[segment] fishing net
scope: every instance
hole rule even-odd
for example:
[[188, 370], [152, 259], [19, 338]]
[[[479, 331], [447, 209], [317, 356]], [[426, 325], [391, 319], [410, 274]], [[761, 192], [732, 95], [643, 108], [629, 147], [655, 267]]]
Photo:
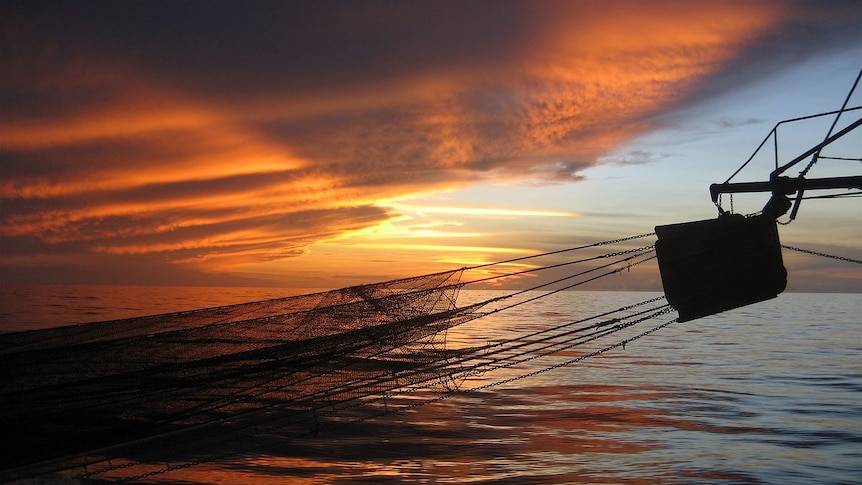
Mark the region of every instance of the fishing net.
[[192, 311], [34, 331], [0, 335], [0, 375], [5, 386], [0, 391], [0, 425], [7, 437], [16, 435], [16, 446], [1, 457], [0, 468], [7, 468], [221, 421], [242, 422], [277, 404], [280, 412], [316, 409], [323, 403], [345, 402], [388, 385], [385, 377], [409, 369], [415, 377], [434, 378], [446, 356], [442, 331], [472, 317], [476, 307], [455, 308], [462, 269], [413, 278], [292, 297]]
[[[506, 311], [524, 315], [538, 314], [545, 298], [656, 259], [653, 245], [632, 248], [627, 242], [654, 234], [644, 234], [499, 262], [410, 278], [305, 295], [175, 313], [0, 335], [0, 426], [15, 443], [0, 458], [0, 482], [43, 475], [133, 482], [196, 465], [232, 459], [246, 452], [241, 444], [273, 439], [281, 443], [317, 434], [320, 428], [339, 423], [350, 426], [394, 412], [403, 412], [453, 396], [510, 383], [596, 356], [655, 331], [671, 322], [643, 326], [673, 310], [660, 297], [555, 325], [539, 325], [508, 338], [447, 346], [447, 332], [455, 326]], [[465, 285], [490, 284], [527, 275], [536, 280], [530, 287], [460, 306], [456, 300]], [[606, 245], [624, 245], [608, 253], [600, 250]]]

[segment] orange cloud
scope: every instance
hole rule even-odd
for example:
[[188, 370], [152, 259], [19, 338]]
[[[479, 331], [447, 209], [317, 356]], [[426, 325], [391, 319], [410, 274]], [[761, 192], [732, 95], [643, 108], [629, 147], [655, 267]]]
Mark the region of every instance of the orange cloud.
[[[31, 251], [63, 251], [64, 244], [99, 254], [160, 254], [170, 261], [209, 265], [211, 270], [257, 268], [274, 260], [306, 254], [314, 243], [343, 241], [358, 232], [396, 221], [399, 201], [419, 193], [449, 190], [487, 180], [548, 182], [571, 181], [609, 150], [655, 125], [653, 117], [685, 101], [687, 94], [730, 64], [748, 45], [779, 27], [792, 10], [785, 4], [770, 2], [678, 2], [655, 5], [638, 2], [541, 2], [464, 12], [464, 19], [420, 4], [363, 23], [311, 25], [304, 30], [284, 27], [291, 18], [260, 16], [254, 39], [238, 31], [211, 32], [208, 24], [187, 25], [170, 33], [170, 46], [157, 33], [164, 25], [122, 24], [131, 20], [104, 13], [107, 20], [81, 13], [34, 19], [7, 22], [4, 34], [18, 49], [3, 48], [9, 74], [0, 86], [8, 99], [22, 99], [0, 112], [0, 155], [2, 159], [0, 232], [12, 254], [24, 257]], [[503, 245], [488, 244], [486, 231], [451, 231], [455, 217], [470, 215], [525, 217], [574, 216], [574, 212], [535, 209], [402, 207], [439, 218], [412, 222], [414, 230], [400, 229], [413, 242], [362, 242], [367, 246], [465, 253], [464, 259], [488, 259]], [[443, 236], [476, 239], [470, 243], [428, 244]], [[71, 26], [65, 30], [51, 28], [53, 22]], [[90, 29], [90, 35], [61, 36]]]

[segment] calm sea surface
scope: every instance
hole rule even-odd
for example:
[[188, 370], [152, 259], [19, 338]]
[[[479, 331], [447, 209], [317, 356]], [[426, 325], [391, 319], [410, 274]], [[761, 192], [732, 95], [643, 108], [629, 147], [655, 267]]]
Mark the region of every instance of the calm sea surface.
[[[555, 370], [439, 400], [402, 412], [348, 425], [323, 420], [318, 436], [291, 440], [270, 439], [236, 444], [238, 452], [215, 461], [152, 476], [143, 481], [167, 483], [578, 483], [759, 484], [862, 483], [862, 294], [784, 294], [773, 300], [700, 320], [673, 324], [618, 349]], [[285, 289], [31, 286], [5, 286], [0, 297], [2, 332], [182, 310], [284, 296]], [[529, 305], [478, 320], [448, 331], [447, 346], [454, 348], [514, 337], [657, 296], [649, 293], [599, 292], [562, 292]], [[475, 377], [460, 384], [464, 390], [555, 365], [568, 357], [561, 355]], [[462, 291], [458, 304], [487, 299], [499, 293], [482, 291]], [[432, 399], [444, 393], [430, 391], [414, 399]], [[672, 314], [657, 318], [659, 323], [672, 319]]]

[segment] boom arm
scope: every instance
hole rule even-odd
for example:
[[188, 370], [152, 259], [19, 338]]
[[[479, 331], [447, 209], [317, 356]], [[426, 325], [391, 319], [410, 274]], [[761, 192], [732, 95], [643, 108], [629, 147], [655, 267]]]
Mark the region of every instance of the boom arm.
[[[775, 169], [770, 175], [769, 181], [761, 182], [723, 183], [710, 185], [710, 193], [712, 201], [717, 204], [719, 195], [726, 193], [761, 192], [772, 192], [773, 196], [763, 209], [763, 213], [778, 217], [786, 212], [792, 204], [786, 196], [792, 194], [808, 190], [825, 189], [862, 189], [862, 176], [852, 176], [810, 179], [805, 179], [801, 173], [799, 177], [793, 178], [781, 175], [784, 171], [803, 160], [818, 153], [826, 146], [862, 125], [862, 117], [843, 129], [832, 135], [786, 164]], [[797, 197], [796, 206], [790, 218], [795, 215], [801, 197]]]
[[771, 192], [780, 194], [789, 195], [801, 190], [832, 189], [862, 189], [862, 176], [850, 176], [812, 179], [798, 178], [793, 178], [785, 176], [771, 177], [771, 181], [712, 184], [710, 186], [710, 193], [713, 202], [717, 202], [719, 194], [730, 193]]

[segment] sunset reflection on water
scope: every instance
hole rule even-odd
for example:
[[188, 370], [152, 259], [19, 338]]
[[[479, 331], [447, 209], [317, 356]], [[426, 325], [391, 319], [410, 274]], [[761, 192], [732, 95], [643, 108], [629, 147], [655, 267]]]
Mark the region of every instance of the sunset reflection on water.
[[369, 423], [323, 426], [318, 437], [297, 439], [286, 442], [281, 450], [265, 450], [273, 454], [237, 457], [219, 467], [206, 465], [161, 475], [158, 480], [168, 482], [175, 480], [204, 483], [335, 483], [368, 480], [376, 483], [417, 482], [460, 483], [514, 480], [518, 483], [645, 483], [660, 476], [640, 469], [654, 465], [649, 457], [662, 449], [661, 442], [646, 438], [649, 427], [658, 429], [668, 423], [650, 409], [638, 409], [637, 402], [648, 401], [661, 391], [640, 392], [626, 386], [579, 386], [533, 387], [462, 395]]
[[[478, 390], [470, 390], [568, 360], [580, 349], [459, 381], [461, 392], [448, 397], [443, 387], [392, 396], [386, 400], [312, 417], [310, 412], [276, 413], [256, 426], [188, 439], [182, 438], [130, 452], [127, 458], [140, 463], [131, 469], [120, 468], [125, 461], [114, 459], [115, 470], [98, 476], [109, 481], [154, 472], [142, 481], [164, 483], [559, 483], [779, 483], [850, 482], [862, 472], [862, 423], [860, 342], [858, 295], [790, 295], [732, 312], [669, 327], [626, 346], [570, 366]], [[555, 295], [542, 300], [542, 308], [499, 314], [449, 330], [446, 347], [454, 350], [527, 334], [545, 327], [650, 298], [654, 294], [579, 292]], [[490, 296], [488, 292], [464, 292], [461, 305]]]

